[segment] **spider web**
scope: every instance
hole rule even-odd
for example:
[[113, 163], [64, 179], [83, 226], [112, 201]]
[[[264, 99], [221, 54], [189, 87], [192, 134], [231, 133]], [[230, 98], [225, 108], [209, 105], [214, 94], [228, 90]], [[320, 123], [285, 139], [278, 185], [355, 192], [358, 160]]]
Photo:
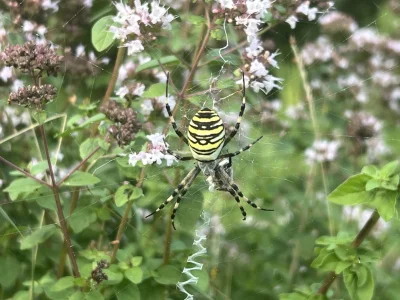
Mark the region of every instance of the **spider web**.
[[[244, 204], [248, 216], [246, 222], [241, 222], [241, 215], [236, 203], [229, 194], [218, 192], [207, 192], [208, 184], [201, 174], [183, 199], [178, 214], [184, 214], [188, 211], [195, 210], [199, 216], [204, 209], [212, 214], [206, 244], [208, 255], [204, 260], [203, 268], [209, 272], [217, 272], [215, 278], [217, 283], [219, 275], [233, 279], [243, 266], [251, 262], [252, 257], [264, 253], [267, 268], [271, 268], [270, 273], [275, 275], [273, 286], [268, 283], [256, 286], [253, 291], [262, 297], [267, 292], [275, 296], [284, 291], [287, 280], [273, 262], [279, 260], [289, 268], [297, 233], [304, 234], [303, 226], [308, 229], [321, 227], [319, 214], [326, 214], [324, 189], [318, 181], [314, 179], [313, 193], [309, 195], [308, 203], [313, 202], [315, 207], [302, 225], [297, 224], [298, 215], [304, 212], [298, 207], [299, 197], [305, 202], [304, 195], [290, 195], [295, 188], [306, 186], [309, 179], [304, 177], [307, 172], [298, 172], [303, 168], [307, 168], [305, 164], [292, 165], [296, 161], [304, 161], [304, 152], [293, 153], [289, 140], [297, 135], [312, 143], [315, 134], [312, 130], [298, 131], [294, 128], [272, 130], [262, 123], [261, 113], [256, 120], [252, 112], [266, 100], [280, 97], [280, 91], [274, 91], [267, 96], [253, 93], [248, 89], [248, 99], [244, 116], [240, 130], [229, 146], [229, 151], [234, 151], [252, 142], [259, 136], [265, 135], [254, 147], [234, 158], [233, 164], [235, 181], [249, 199], [266, 208], [275, 208], [275, 213], [260, 212]], [[213, 92], [213, 86], [224, 78], [234, 78], [233, 71], [240, 67], [231, 62], [230, 57], [220, 54], [233, 43], [228, 38], [227, 43], [220, 48], [219, 54], [224, 62], [223, 67], [205, 79], [198, 79], [188, 93], [198, 92], [201, 86], [210, 86], [209, 90], [204, 93], [204, 101], [201, 106], [210, 105], [221, 113], [222, 118], [230, 125], [234, 125], [241, 103], [241, 93], [238, 85], [230, 83], [224, 85], [224, 89], [237, 92], [227, 94], [221, 89]], [[169, 168], [162, 166], [152, 167], [152, 172], [146, 175], [145, 180], [165, 181], [165, 172], [170, 175], [179, 170], [181, 179], [187, 171], [187, 167], [182, 171], [181, 166], [188, 163], [175, 164]], [[142, 217], [133, 215], [126, 227], [126, 231], [131, 231], [139, 237], [146, 238], [150, 236], [149, 244], [159, 247], [158, 242], [151, 240], [150, 229], [144, 230], [137, 225], [137, 219]], [[352, 123], [342, 116], [326, 112], [325, 104], [332, 94], [314, 99], [316, 114], [327, 114], [348, 124]], [[317, 277], [309, 266], [314, 257], [302, 258], [298, 268], [302, 276], [318, 278], [322, 281], [323, 276]], [[211, 285], [213, 299], [227, 299], [245, 291], [223, 290], [218, 286]], [[198, 108], [189, 106], [185, 110], [182, 105], [179, 109], [178, 126], [184, 119], [187, 124]], [[341, 208], [336, 208], [335, 220], [338, 229], [356, 225], [352, 222], [341, 217]], [[268, 232], [271, 251], [259, 246], [253, 240], [260, 236], [259, 232]], [[331, 163], [333, 169], [342, 170], [343, 174], [355, 173], [349, 166], [338, 159]], [[96, 86], [96, 78], [103, 73], [112, 74], [102, 67], [87, 61], [102, 72], [98, 75], [92, 77], [92, 84], [89, 92], [90, 98]], [[397, 238], [399, 234], [399, 222], [397, 218], [390, 222], [390, 229], [385, 229]], [[375, 291], [375, 299], [385, 299], [384, 292], [389, 283], [385, 285], [380, 282]], [[35, 199], [25, 199], [20, 201], [2, 201], [0, 205], [6, 211], [11, 206], [22, 205], [22, 201], [30, 201]], [[353, 136], [332, 133], [322, 134], [322, 138], [357, 139]], [[114, 184], [103, 183], [90, 188], [90, 192], [121, 185], [122, 181]], [[300, 45], [318, 23], [308, 23], [307, 29], [297, 41]], [[106, 171], [108, 166], [115, 164], [115, 160], [110, 160], [95, 169], [96, 174]], [[289, 63], [291, 53], [287, 52], [277, 58], [280, 65]], [[17, 226], [28, 226], [26, 234], [34, 230], [36, 226], [13, 219]], [[272, 29], [269, 33], [276, 40], [287, 40], [287, 37]], [[85, 207], [81, 207], [72, 213], [74, 214], [93, 206], [102, 205], [100, 200]], [[65, 206], [69, 204], [69, 197], [72, 191], [66, 191], [62, 193]], [[169, 213], [169, 209], [165, 209], [153, 218], [164, 219]], [[383, 14], [365, 26], [378, 28], [375, 23], [386, 15]], [[116, 235], [118, 223], [107, 232], [110, 238]], [[380, 238], [375, 241], [381, 249], [385, 248], [385, 239]], [[171, 292], [172, 299], [182, 299], [183, 295], [178, 292]], [[268, 200], [262, 200], [259, 195], [270, 189]], [[278, 118], [285, 114], [284, 110], [272, 113], [272, 117]], [[191, 237], [184, 240], [189, 248], [194, 237], [194, 230]], [[281, 251], [284, 246], [288, 248], [280, 254], [273, 250], [278, 244]], [[398, 145], [400, 139], [390, 138], [390, 145]], [[345, 93], [349, 88], [334, 90], [333, 94]], [[299, 101], [307, 113], [308, 109], [306, 101]], [[328, 192], [335, 188], [330, 183], [328, 170]], [[203, 299], [200, 293], [193, 290], [196, 299]], [[121, 218], [121, 211], [115, 211], [113, 217]], [[80, 16], [83, 7], [68, 22]], [[180, 235], [174, 233], [172, 239], [176, 241], [180, 239]], [[283, 91], [289, 87], [287, 81], [283, 81]], [[311, 233], [316, 237], [324, 234], [317, 231]], [[48, 28], [48, 32], [61, 30], [58, 28]], [[242, 245], [248, 246], [247, 251], [242, 253]], [[305, 69], [310, 72], [315, 66], [310, 65]], [[373, 78], [365, 78], [364, 82], [368, 84]], [[157, 198], [156, 206], [165, 199]], [[169, 186], [165, 190], [172, 192], [173, 188]], [[385, 273], [386, 279], [390, 279], [390, 275]], [[168, 135], [174, 135], [171, 128]], [[352, 36], [347, 36], [343, 44]], [[0, 233], [0, 238], [8, 235]], [[82, 187], [81, 192], [89, 191]], [[393, 153], [397, 154], [396, 149], [392, 148]], [[170, 72], [179, 71], [178, 67]], [[62, 85], [57, 87], [60, 92]], [[317, 197], [322, 193], [321, 200]], [[397, 64], [393, 69], [399, 69]], [[178, 225], [178, 231], [183, 227]], [[16, 143], [11, 147], [18, 147]], [[291, 79], [300, 79], [295, 76]], [[273, 225], [278, 224], [280, 229]], [[69, 34], [63, 30], [64, 35]], [[182, 274], [181, 281], [185, 279]], [[76, 140], [77, 150], [79, 146]], [[381, 5], [374, 3], [377, 7]]]

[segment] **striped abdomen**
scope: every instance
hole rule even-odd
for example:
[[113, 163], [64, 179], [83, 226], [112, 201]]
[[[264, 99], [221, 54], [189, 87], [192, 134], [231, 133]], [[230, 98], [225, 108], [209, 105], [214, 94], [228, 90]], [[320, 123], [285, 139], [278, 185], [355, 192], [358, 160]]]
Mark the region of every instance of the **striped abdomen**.
[[216, 159], [220, 153], [224, 143], [225, 137], [225, 129], [222, 120], [215, 111], [207, 108], [204, 108], [196, 113], [190, 122], [189, 125], [187, 134], [190, 148], [193, 156], [196, 160], [203, 161], [212, 161]]

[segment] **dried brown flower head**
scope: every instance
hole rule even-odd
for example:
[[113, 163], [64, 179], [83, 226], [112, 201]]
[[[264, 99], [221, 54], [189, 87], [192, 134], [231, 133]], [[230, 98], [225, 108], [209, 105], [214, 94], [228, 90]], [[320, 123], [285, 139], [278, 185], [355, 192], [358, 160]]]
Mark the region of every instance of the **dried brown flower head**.
[[109, 267], [109, 263], [105, 260], [99, 260], [101, 261], [97, 262], [97, 266], [91, 273], [91, 278], [98, 284], [105, 280], [108, 280], [108, 278], [107, 274], [104, 273], [103, 269], [105, 269]]
[[22, 45], [16, 45], [8, 46], [0, 55], [0, 59], [4, 62], [6, 66], [11, 66], [18, 69], [23, 72], [33, 74], [40, 77], [44, 71], [49, 76], [51, 75], [56, 76], [60, 68], [60, 64], [63, 60], [63, 56], [58, 55], [54, 49], [52, 49], [50, 44], [40, 45], [32, 41], [29, 41]]
[[16, 92], [12, 92], [9, 97], [8, 102], [10, 104], [16, 103], [17, 104], [29, 108], [35, 108], [39, 110], [43, 108], [43, 106], [49, 102], [54, 98], [57, 93], [57, 89], [49, 84], [38, 86], [33, 86], [29, 85], [25, 87], [19, 88]]
[[137, 132], [142, 128], [142, 124], [137, 120], [137, 113], [131, 108], [125, 108], [119, 105], [114, 101], [110, 101], [107, 106], [102, 108], [101, 111], [112, 121], [118, 123], [113, 125], [109, 129], [110, 134], [116, 139], [120, 147], [127, 145], [133, 140]]

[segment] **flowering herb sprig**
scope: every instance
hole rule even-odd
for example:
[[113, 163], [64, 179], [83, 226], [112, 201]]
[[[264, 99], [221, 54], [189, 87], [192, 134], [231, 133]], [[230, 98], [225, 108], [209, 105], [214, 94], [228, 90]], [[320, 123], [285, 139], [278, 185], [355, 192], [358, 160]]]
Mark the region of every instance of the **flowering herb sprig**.
[[122, 47], [126, 47], [128, 50], [128, 55], [133, 55], [141, 52], [145, 49], [143, 44], [153, 41], [157, 38], [156, 33], [161, 29], [171, 29], [171, 22], [175, 19], [173, 15], [168, 13], [168, 8], [153, 0], [150, 4], [146, 2], [142, 4], [140, 0], [135, 0], [133, 8], [130, 6], [121, 2], [115, 2], [114, 4], [118, 12], [116, 16], [113, 19], [117, 25], [112, 25], [109, 30], [114, 33], [115, 39], [121, 40], [123, 43]]

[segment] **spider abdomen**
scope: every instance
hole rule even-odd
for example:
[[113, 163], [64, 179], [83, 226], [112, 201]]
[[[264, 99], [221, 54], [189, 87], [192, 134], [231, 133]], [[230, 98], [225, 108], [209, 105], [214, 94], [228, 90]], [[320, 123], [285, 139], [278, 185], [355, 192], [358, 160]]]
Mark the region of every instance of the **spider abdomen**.
[[189, 125], [187, 134], [190, 148], [194, 158], [199, 161], [214, 161], [218, 156], [223, 146], [225, 138], [225, 129], [222, 120], [215, 111], [207, 108], [204, 108], [196, 113], [190, 122]]

